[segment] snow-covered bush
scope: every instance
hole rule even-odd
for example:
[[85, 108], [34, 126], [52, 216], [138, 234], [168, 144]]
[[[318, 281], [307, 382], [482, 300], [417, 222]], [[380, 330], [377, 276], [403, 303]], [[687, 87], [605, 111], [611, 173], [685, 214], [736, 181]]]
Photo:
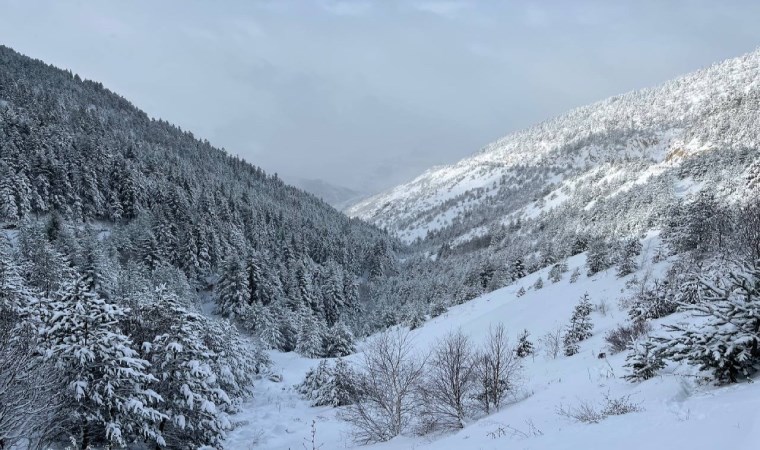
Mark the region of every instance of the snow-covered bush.
[[664, 317], [673, 313], [678, 309], [678, 304], [675, 299], [670, 284], [665, 280], [659, 280], [655, 279], [651, 286], [646, 286], [638, 293], [634, 297], [631, 301], [630, 309], [628, 313], [632, 321], [644, 321]]

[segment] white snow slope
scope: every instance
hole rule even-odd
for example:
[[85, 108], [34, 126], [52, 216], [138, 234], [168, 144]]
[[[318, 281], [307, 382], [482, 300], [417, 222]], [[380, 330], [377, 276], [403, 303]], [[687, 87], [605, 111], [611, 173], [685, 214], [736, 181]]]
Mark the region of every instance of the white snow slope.
[[396, 232], [399, 237], [409, 242], [450, 225], [455, 218], [488, 216], [495, 204], [510, 208], [506, 213], [517, 212], [530, 217], [529, 204], [542, 196], [542, 192], [564, 182], [576, 181], [598, 169], [613, 170], [625, 161], [640, 163], [636, 169], [645, 178], [648, 172], [661, 172], [664, 166], [670, 167], [699, 152], [742, 147], [756, 147], [760, 141], [760, 120], [756, 114], [757, 100], [760, 95], [760, 49], [671, 81], [659, 87], [631, 92], [570, 111], [566, 114], [512, 134], [486, 146], [479, 152], [452, 165], [431, 168], [411, 181], [361, 201], [345, 210], [349, 215], [359, 217]]
[[[531, 274], [514, 284], [453, 308], [413, 332], [415, 345], [422, 353], [449, 331], [461, 329], [476, 343], [482, 342], [490, 326], [500, 322], [505, 325], [513, 343], [522, 329], [528, 329], [535, 344], [548, 331], [567, 324], [574, 307], [582, 295], [588, 292], [594, 305], [604, 300], [610, 309], [605, 316], [596, 310], [592, 315], [594, 337], [581, 343], [581, 352], [571, 357], [547, 358], [539, 346], [537, 356], [524, 360], [523, 399], [515, 401], [498, 412], [474, 421], [460, 431], [434, 436], [399, 436], [391, 441], [366, 447], [375, 450], [426, 449], [570, 449], [671, 450], [758, 449], [760, 445], [760, 383], [744, 383], [723, 387], [697, 383], [693, 369], [687, 366], [669, 366], [653, 379], [634, 384], [623, 380], [625, 353], [609, 355], [603, 338], [607, 331], [626, 320], [626, 312], [618, 306], [619, 299], [629, 294], [624, 287], [628, 277], [619, 280], [611, 270], [588, 278], [582, 266], [582, 275], [576, 283], [569, 283], [569, 273], [556, 285], [548, 281], [546, 270]], [[350, 427], [336, 417], [337, 409], [329, 407], [311, 408], [291, 387], [302, 380], [307, 370], [319, 362], [291, 354], [273, 353], [274, 371], [282, 374], [284, 382], [258, 381], [255, 397], [236, 418], [241, 425], [228, 436], [227, 449], [312, 449], [311, 434], [314, 425], [316, 449], [356, 448], [350, 440]], [[608, 418], [597, 424], [575, 423], [557, 414], [560, 404], [570, 408], [584, 401], [599, 405], [605, 395], [616, 397], [627, 395], [644, 409], [640, 412]], [[644, 263], [636, 276], [663, 273], [668, 263]], [[570, 271], [584, 264], [585, 255], [578, 255], [568, 260]], [[540, 275], [545, 280], [543, 289], [535, 290], [530, 287]], [[521, 287], [528, 289], [524, 297], [514, 295]], [[644, 248], [656, 248], [650, 237]], [[606, 360], [596, 357], [603, 351], [608, 353]], [[510, 431], [510, 427], [524, 432], [527, 436]], [[348, 359], [358, 362], [359, 354]], [[676, 321], [676, 315], [663, 320]]]

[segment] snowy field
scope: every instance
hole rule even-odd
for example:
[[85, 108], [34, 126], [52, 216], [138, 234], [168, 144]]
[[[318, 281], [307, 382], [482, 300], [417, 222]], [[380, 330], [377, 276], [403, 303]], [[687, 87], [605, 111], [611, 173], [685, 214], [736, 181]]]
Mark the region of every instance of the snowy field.
[[[498, 412], [471, 422], [457, 432], [422, 437], [411, 435], [366, 447], [379, 450], [424, 449], [602, 449], [639, 450], [643, 449], [760, 449], [760, 384], [744, 383], [723, 387], [698, 383], [690, 367], [669, 366], [653, 379], [639, 383], [623, 381], [626, 352], [609, 355], [603, 338], [608, 331], [627, 319], [626, 311], [618, 306], [619, 299], [628, 295], [624, 284], [630, 277], [618, 279], [612, 270], [589, 277], [585, 276], [584, 254], [568, 259], [569, 271], [559, 283], [548, 282], [548, 269], [529, 275], [512, 285], [453, 308], [412, 332], [416, 348], [423, 353], [448, 332], [460, 329], [479, 345], [485, 338], [490, 326], [503, 322], [513, 344], [523, 329], [529, 329], [538, 354], [524, 360], [522, 392]], [[302, 381], [307, 370], [319, 362], [295, 355], [272, 352], [273, 372], [283, 375], [282, 383], [261, 379], [256, 386], [256, 395], [235, 418], [241, 425], [228, 436], [227, 447], [231, 449], [320, 449], [356, 448], [351, 439], [349, 426], [336, 417], [337, 409], [329, 407], [310, 407], [308, 401], [300, 399], [292, 386]], [[597, 310], [592, 313], [593, 337], [581, 343], [580, 353], [571, 357], [559, 356], [555, 359], [546, 357], [538, 339], [549, 331], [566, 325], [578, 300], [587, 291], [593, 305], [605, 302], [608, 310], [605, 315]], [[556, 413], [559, 406], [574, 407], [584, 402], [599, 406], [606, 396], [613, 398], [627, 396], [641, 408], [641, 412], [609, 417], [596, 424], [577, 423]], [[664, 272], [667, 266], [666, 262], [655, 265], [647, 264], [636, 273], [640, 278], [648, 272], [655, 276]], [[570, 273], [579, 265], [582, 274], [576, 283], [569, 283]], [[538, 291], [531, 287], [539, 276], [543, 277], [544, 287]], [[528, 292], [520, 297], [514, 295], [523, 286]], [[361, 355], [354, 355], [348, 360], [356, 362]], [[599, 358], [599, 352], [607, 352], [607, 358]], [[664, 320], [675, 321], [678, 314]], [[317, 438], [312, 446], [312, 430]]]

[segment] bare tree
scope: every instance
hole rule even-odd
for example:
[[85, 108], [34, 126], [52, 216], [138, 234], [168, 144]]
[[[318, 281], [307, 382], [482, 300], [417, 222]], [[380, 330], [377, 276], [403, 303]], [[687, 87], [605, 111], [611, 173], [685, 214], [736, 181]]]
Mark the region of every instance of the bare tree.
[[562, 345], [562, 327], [557, 327], [549, 331], [541, 337], [540, 342], [545, 354], [547, 358], [555, 359], [559, 356]]
[[6, 320], [0, 323], [0, 398], [0, 448], [12, 448], [16, 445], [20, 445], [24, 448], [35, 448], [43, 445], [58, 437], [57, 415], [61, 401], [60, 394], [64, 387], [58, 378], [54, 366], [36, 351], [33, 331], [12, 325]]
[[500, 323], [495, 328], [491, 328], [483, 349], [477, 357], [476, 366], [476, 372], [480, 391], [476, 397], [486, 413], [490, 413], [492, 409], [499, 410], [505, 397], [516, 388], [521, 374], [522, 366], [520, 359], [516, 355], [514, 349], [509, 344], [504, 326]]
[[470, 340], [460, 330], [449, 334], [434, 347], [428, 366], [428, 373], [425, 380], [420, 389], [422, 404], [422, 423], [424, 431], [429, 431], [442, 428], [463, 428], [465, 420], [472, 408], [472, 394], [475, 387], [476, 377], [475, 366], [476, 358]]
[[358, 444], [365, 444], [386, 441], [400, 434], [408, 429], [419, 409], [418, 397], [416, 393], [423, 376], [427, 356], [416, 354], [408, 331], [398, 328], [381, 333], [367, 344], [363, 356], [363, 370], [359, 377], [358, 392], [361, 392], [360, 397], [342, 413], [342, 417], [354, 427], [353, 438]]

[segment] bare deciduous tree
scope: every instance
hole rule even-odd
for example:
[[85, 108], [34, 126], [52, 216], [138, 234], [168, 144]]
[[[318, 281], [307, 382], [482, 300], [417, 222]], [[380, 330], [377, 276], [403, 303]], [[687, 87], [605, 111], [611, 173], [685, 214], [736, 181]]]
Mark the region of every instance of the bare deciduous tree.
[[[12, 448], [16, 445], [20, 445], [24, 448], [35, 448], [46, 444], [57, 436], [56, 417], [61, 401], [59, 394], [64, 387], [57, 377], [53, 365], [37, 353], [34, 345], [35, 341], [32, 331], [12, 326], [6, 321], [0, 324], [0, 399], [0, 448]], [[0, 308], [0, 313], [6, 312]]]
[[562, 327], [557, 327], [549, 331], [541, 337], [540, 342], [545, 354], [547, 358], [555, 359], [559, 356], [562, 345]]
[[476, 378], [475, 365], [476, 361], [471, 342], [460, 330], [449, 334], [439, 343], [434, 347], [428, 366], [428, 374], [420, 389], [422, 404], [422, 425], [425, 431], [444, 428], [463, 428], [465, 420], [472, 408], [472, 396], [475, 386]]
[[420, 406], [416, 393], [423, 376], [427, 356], [416, 354], [408, 331], [399, 328], [384, 332], [370, 341], [364, 350], [363, 361], [363, 371], [358, 378], [360, 397], [342, 413], [342, 417], [353, 426], [353, 438], [357, 443], [364, 444], [387, 441], [407, 430]]
[[499, 324], [495, 328], [491, 328], [484, 347], [478, 356], [475, 367], [480, 391], [476, 397], [486, 413], [490, 413], [492, 409], [499, 410], [505, 397], [516, 388], [521, 373], [522, 365], [520, 360], [515, 354], [514, 348], [510, 347], [503, 324]]

